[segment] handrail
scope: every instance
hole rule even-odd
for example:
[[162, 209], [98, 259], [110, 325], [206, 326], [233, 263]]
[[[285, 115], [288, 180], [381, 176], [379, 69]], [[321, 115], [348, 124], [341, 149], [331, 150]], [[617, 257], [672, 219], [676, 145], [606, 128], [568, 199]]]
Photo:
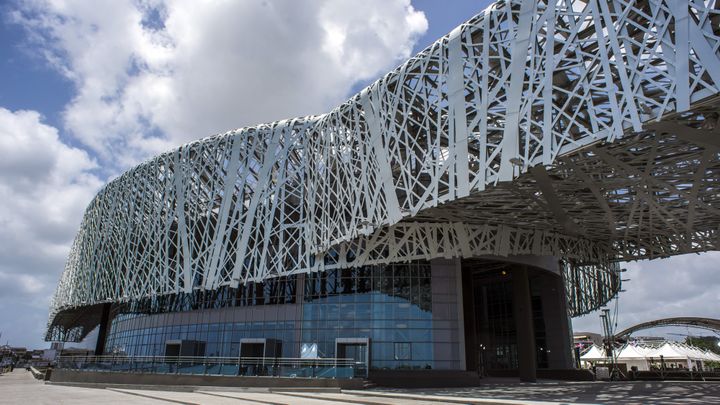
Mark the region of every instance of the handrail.
[[202, 356], [129, 356], [117, 355], [67, 355], [58, 357], [57, 368], [72, 370], [112, 372], [145, 372], [167, 374], [237, 375], [250, 376], [299, 377], [348, 378], [367, 376], [367, 363], [350, 358], [304, 358], [262, 357], [224, 357]]
[[67, 360], [74, 361], [95, 362], [110, 361], [119, 362], [126, 361], [143, 362], [147, 361], [164, 362], [194, 362], [213, 363], [244, 362], [252, 363], [261, 362], [282, 364], [289, 363], [297, 363], [338, 364], [356, 364], [361, 363], [352, 358], [295, 358], [273, 357], [233, 357], [199, 356], [134, 356], [112, 355], [66, 355], [57, 357], [59, 361]]

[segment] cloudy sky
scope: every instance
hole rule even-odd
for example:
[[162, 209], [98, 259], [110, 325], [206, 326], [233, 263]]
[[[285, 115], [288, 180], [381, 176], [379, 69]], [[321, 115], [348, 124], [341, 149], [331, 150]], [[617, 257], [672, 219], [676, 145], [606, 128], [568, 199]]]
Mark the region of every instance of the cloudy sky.
[[[86, 205], [104, 183], [148, 157], [194, 139], [234, 128], [296, 116], [325, 112], [488, 5], [488, 0], [441, 2], [430, 0], [330, 0], [162, 1], [30, 0], [5, 2], [0, 5], [0, 324], [1, 342], [32, 347], [46, 346], [42, 341], [49, 301]], [[720, 296], [720, 272], [716, 271], [717, 253], [627, 264], [625, 293], [621, 294], [619, 327], [654, 318], [677, 315], [720, 317], [717, 306]], [[600, 330], [597, 313], [574, 320], [575, 329]]]

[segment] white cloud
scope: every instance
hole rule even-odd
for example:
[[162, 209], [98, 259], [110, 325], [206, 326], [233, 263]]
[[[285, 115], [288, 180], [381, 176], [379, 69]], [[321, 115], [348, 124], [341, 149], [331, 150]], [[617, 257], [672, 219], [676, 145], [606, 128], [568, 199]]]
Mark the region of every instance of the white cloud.
[[181, 143], [238, 127], [298, 116], [322, 113], [345, 99], [354, 83], [375, 77], [409, 56], [415, 41], [428, 27], [423, 13], [413, 10], [409, 0], [373, 0], [360, 2], [349, 0], [330, 0], [299, 2], [293, 0], [225, 2], [177, 1], [110, 2], [100, 7], [93, 1], [62, 1], [32, 2], [14, 17], [33, 32], [52, 63], [77, 85], [77, 94], [64, 112], [65, 124], [71, 134], [115, 167], [126, 168], [140, 160]]
[[[93, 172], [98, 166], [85, 151], [67, 145], [60, 139], [56, 128], [43, 124], [40, 114], [34, 111], [11, 111], [0, 107], [0, 259], [0, 326], [6, 339], [21, 341], [30, 338], [39, 344], [45, 323], [36, 321], [47, 316], [49, 300], [64, 264], [71, 243], [85, 208], [103, 182]], [[21, 317], [17, 312], [26, 312]]]

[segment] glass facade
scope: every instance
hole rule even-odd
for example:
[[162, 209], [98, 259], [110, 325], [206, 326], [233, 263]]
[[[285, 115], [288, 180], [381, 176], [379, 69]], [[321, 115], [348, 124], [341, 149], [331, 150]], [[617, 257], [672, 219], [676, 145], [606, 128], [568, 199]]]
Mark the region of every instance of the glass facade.
[[297, 276], [284, 276], [266, 280], [258, 283], [250, 281], [236, 288], [225, 286], [212, 290], [195, 290], [190, 293], [182, 293], [135, 300], [128, 303], [116, 304], [115, 313], [132, 314], [142, 313], [147, 314], [177, 312], [204, 309], [212, 309], [266, 305], [290, 304], [296, 302], [297, 296]]
[[105, 354], [119, 353], [134, 356], [161, 356], [165, 354], [166, 342], [176, 340], [205, 342], [205, 357], [238, 357], [242, 340], [263, 338], [281, 341], [281, 357], [300, 357], [300, 348], [316, 344], [318, 357], [337, 358], [338, 344], [343, 344], [342, 353], [356, 353], [347, 342], [366, 338], [371, 369], [450, 369], [460, 367], [455, 274], [446, 267], [432, 265], [424, 260], [414, 262], [326, 271], [247, 285], [238, 289], [225, 289], [208, 294], [196, 293], [180, 297], [150, 300], [117, 307], [105, 345]]
[[[514, 281], [516, 264], [494, 260], [464, 260], [438, 259], [431, 262], [420, 261], [321, 271], [247, 284], [235, 289], [230, 288], [165, 297], [114, 305], [103, 353], [124, 356], [175, 356], [179, 349], [182, 356], [200, 356], [222, 361], [238, 357], [352, 359], [357, 364], [369, 364], [370, 370], [513, 370], [519, 367], [519, 357]], [[567, 368], [571, 358], [566, 344], [570, 336], [562, 279], [548, 270], [534, 269], [527, 272], [530, 298], [530, 320], [534, 331], [537, 368]]]
[[[433, 339], [431, 269], [429, 263], [417, 263], [397, 264], [386, 266], [373, 266], [356, 269], [337, 270], [312, 274], [307, 277], [303, 309], [302, 338], [304, 343], [317, 343], [320, 357], [333, 357], [336, 339], [363, 337], [369, 337], [371, 342], [370, 353], [372, 368], [433, 368]], [[412, 344], [412, 356], [398, 359], [394, 355], [394, 343]]]
[[[296, 323], [291, 321], [285, 322], [249, 322], [227, 323], [200, 323], [153, 327], [147, 328], [142, 326], [142, 317], [132, 317], [134, 318], [114, 321], [113, 326], [106, 342], [106, 354], [123, 353], [129, 356], [164, 356], [166, 349], [166, 342], [173, 340], [183, 340], [205, 342], [204, 356], [213, 357], [224, 357], [239, 356], [240, 339], [257, 338], [279, 339], [284, 342], [292, 343], [294, 339], [293, 334]], [[283, 357], [293, 357], [292, 346], [283, 346]]]

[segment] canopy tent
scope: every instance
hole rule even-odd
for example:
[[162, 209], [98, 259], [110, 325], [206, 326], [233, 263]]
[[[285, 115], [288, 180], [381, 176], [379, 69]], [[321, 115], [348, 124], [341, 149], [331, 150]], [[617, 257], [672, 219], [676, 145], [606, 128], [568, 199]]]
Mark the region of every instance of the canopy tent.
[[580, 356], [580, 361], [591, 362], [599, 361], [607, 359], [603, 350], [597, 345], [593, 345], [590, 349]]
[[716, 353], [706, 350], [705, 353], [706, 355], [711, 361], [720, 362], [720, 355]]
[[[659, 366], [661, 361], [665, 363], [666, 367], [676, 367], [701, 369], [705, 367], [704, 361], [720, 361], [720, 355], [692, 346], [676, 342], [666, 342], [661, 345], [656, 347], [640, 345], [627, 344], [621, 348], [615, 350], [616, 359], [617, 363], [626, 365], [628, 369], [634, 366], [640, 371], [649, 370], [651, 365]], [[594, 345], [579, 357], [582, 362], [591, 363], [607, 361], [609, 360], [602, 348], [596, 345]]]
[[621, 348], [617, 355], [617, 359], [647, 359], [648, 355], [654, 349], [647, 347], [643, 346], [639, 346], [628, 344]]
[[666, 342], [654, 350], [650, 351], [646, 357], [657, 358], [661, 356], [666, 360], [676, 360], [699, 359], [703, 357], [693, 350], [686, 346], [675, 343]]
[[627, 344], [622, 348], [621, 348], [617, 354], [617, 362], [620, 363], [626, 364], [627, 369], [634, 367], [641, 371], [649, 370], [649, 364], [647, 359], [648, 353], [652, 351], [652, 349], [644, 346], [638, 346]]
[[694, 347], [675, 342], [666, 342], [658, 348], [649, 352], [647, 356], [654, 363], [659, 362], [661, 357], [663, 362], [672, 366], [685, 367], [689, 369], [695, 367], [699, 369], [703, 368], [704, 361], [712, 361], [713, 357], [710, 356], [705, 352]]

